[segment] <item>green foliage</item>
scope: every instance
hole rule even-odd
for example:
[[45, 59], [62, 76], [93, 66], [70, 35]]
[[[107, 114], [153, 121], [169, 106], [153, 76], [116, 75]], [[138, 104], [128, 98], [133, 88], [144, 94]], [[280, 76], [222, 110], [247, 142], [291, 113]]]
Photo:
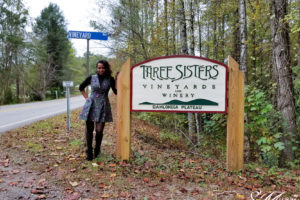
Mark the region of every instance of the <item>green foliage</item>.
[[204, 156], [214, 156], [220, 158], [226, 151], [226, 126], [227, 116], [223, 114], [201, 114], [201, 116], [203, 123], [203, 131], [201, 134], [201, 143], [197, 145], [199, 146], [198, 149], [202, 152]]
[[283, 135], [282, 131], [284, 126], [282, 121], [280, 115], [267, 100], [266, 95], [263, 91], [254, 86], [251, 85], [246, 87], [245, 92], [246, 92], [245, 105], [245, 111], [248, 117], [248, 121], [245, 125], [245, 132], [251, 135], [250, 139], [257, 144], [255, 144], [259, 150], [258, 154], [260, 154], [263, 160], [267, 165], [272, 166], [277, 166], [279, 158], [280, 152], [284, 149], [284, 145], [280, 139]]
[[28, 148], [33, 152], [38, 152], [42, 150], [43, 148], [42, 144], [40, 143], [29, 142], [31, 141], [27, 142], [26, 147], [27, 145], [27, 149]]
[[51, 70], [46, 72], [51, 79], [52, 79], [49, 85], [53, 85], [61, 88], [61, 83], [63, 75], [62, 73], [63, 67], [66, 64], [71, 47], [67, 38], [67, 33], [65, 20], [63, 14], [57, 5], [50, 3], [48, 7], [42, 10], [41, 14], [37, 19], [34, 27], [34, 31], [39, 41], [40, 48], [38, 50], [40, 53], [40, 61], [43, 61], [40, 66], [49, 65]]
[[19, 66], [23, 61], [23, 54], [25, 50], [25, 44], [24, 40], [25, 36], [25, 28], [27, 21], [28, 11], [24, 8], [24, 4], [19, 0], [2, 0], [0, 3], [0, 67], [0, 104], [7, 103], [11, 103], [16, 102], [13, 94], [12, 93], [11, 86], [16, 79], [18, 74], [22, 68]]
[[[300, 130], [300, 98], [296, 98], [300, 96], [300, 63], [298, 63], [298, 65], [293, 68], [294, 75], [295, 79], [294, 78], [295, 95], [295, 99], [296, 115], [297, 119], [296, 121], [298, 126], [298, 130]], [[297, 137], [298, 137], [298, 140], [296, 140], [296, 144], [297, 142], [299, 147], [300, 145], [300, 132]], [[300, 157], [300, 152], [297, 153], [299, 154], [298, 156]], [[300, 48], [300, 43], [299, 46], [298, 48]], [[300, 50], [298, 50], [299, 51], [300, 53]]]
[[134, 161], [136, 165], [141, 166], [146, 162], [147, 162], [148, 158], [148, 157], [142, 155], [138, 152], [134, 152], [133, 154], [134, 158]]
[[203, 117], [204, 125], [204, 130], [205, 134], [212, 135], [214, 136], [211, 136], [216, 138], [214, 139], [224, 139], [225, 134], [226, 130], [226, 124], [227, 120], [226, 115], [222, 114], [203, 114], [202, 119]]
[[4, 104], [9, 104], [13, 102], [14, 102], [14, 100], [11, 88], [9, 88], [5, 91], [3, 101]]
[[138, 118], [154, 124], [164, 129], [171, 130], [175, 132], [178, 130], [183, 130], [187, 127], [187, 123], [186, 114], [165, 113], [153, 112], [140, 112], [142, 113], [138, 113], [137, 116]]
[[161, 132], [160, 133], [160, 139], [163, 141], [165, 141], [169, 143], [175, 143], [180, 141], [181, 139], [181, 137], [177, 135], [176, 135], [173, 133], [171, 133], [167, 131], [163, 131]]
[[81, 147], [83, 144], [82, 140], [78, 139], [75, 139], [69, 142], [69, 144], [73, 147]]

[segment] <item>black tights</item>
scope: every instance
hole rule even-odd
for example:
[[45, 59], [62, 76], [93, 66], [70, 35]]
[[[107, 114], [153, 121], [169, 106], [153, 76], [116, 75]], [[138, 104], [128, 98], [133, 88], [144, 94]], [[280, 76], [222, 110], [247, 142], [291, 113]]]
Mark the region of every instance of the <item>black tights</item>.
[[105, 124], [106, 123], [102, 122], [95, 123], [92, 121], [86, 121], [86, 140], [87, 150], [86, 148], [87, 157], [88, 159], [92, 159], [93, 155], [93, 149], [92, 145], [93, 141], [93, 136], [94, 126], [96, 125], [95, 145], [94, 152], [94, 157], [96, 157], [100, 154], [100, 150], [103, 136], [103, 132]]

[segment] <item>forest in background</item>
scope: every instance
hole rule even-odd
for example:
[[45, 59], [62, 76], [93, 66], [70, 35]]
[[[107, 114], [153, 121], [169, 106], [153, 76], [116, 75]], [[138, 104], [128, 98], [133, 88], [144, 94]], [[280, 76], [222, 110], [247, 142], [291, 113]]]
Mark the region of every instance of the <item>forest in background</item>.
[[[52, 3], [42, 10], [39, 16], [31, 21], [27, 9], [22, 0], [5, 0], [0, 2], [0, 74], [0, 88], [1, 92], [0, 99], [0, 104], [22, 103], [32, 101], [50, 99], [56, 98], [56, 90], [59, 98], [65, 96], [61, 81], [68, 80], [73, 80], [76, 86], [81, 83], [86, 76], [86, 54], [82, 57], [75, 56], [75, 50], [72, 45], [67, 36], [67, 25], [63, 13], [57, 5]], [[90, 72], [94, 72], [94, 66], [97, 60], [105, 58], [101, 55], [94, 55], [89, 53], [90, 61]], [[28, 27], [31, 27], [32, 31], [27, 31]], [[75, 92], [78, 88], [70, 88]]]
[[[246, 77], [245, 110], [245, 152], [247, 161], [259, 161], [269, 166], [297, 166], [300, 162], [299, 158], [300, 152], [299, 146], [300, 84], [300, 2], [296, 0], [214, 0], [210, 1], [204, 0], [132, 0], [108, 1], [98, 0], [99, 20], [91, 21], [91, 26], [100, 32], [109, 32], [110, 42], [107, 46], [115, 57], [110, 59], [111, 64], [117, 68], [130, 57], [133, 64], [159, 56], [184, 54], [210, 58], [226, 64], [228, 55], [232, 56], [239, 64]], [[32, 100], [43, 100], [54, 95], [55, 90], [62, 91], [61, 82], [66, 79], [75, 81], [76, 86], [86, 75], [85, 57], [77, 58], [67, 37], [67, 32], [63, 14], [57, 5], [51, 3], [32, 24], [33, 32], [27, 33], [25, 28], [28, 23], [28, 13], [21, 0], [5, 0], [0, 3], [0, 86], [1, 91], [0, 104], [22, 102]], [[204, 154], [217, 156], [224, 155], [226, 150], [226, 115], [220, 114], [198, 114], [138, 113], [137, 117], [162, 127], [161, 137], [167, 141], [187, 142], [192, 150], [201, 150]], [[103, 57], [98, 55], [91, 55], [91, 61], [90, 72], [94, 71], [93, 63]], [[101, 17], [103, 11], [110, 11], [111, 20], [105, 22]]]

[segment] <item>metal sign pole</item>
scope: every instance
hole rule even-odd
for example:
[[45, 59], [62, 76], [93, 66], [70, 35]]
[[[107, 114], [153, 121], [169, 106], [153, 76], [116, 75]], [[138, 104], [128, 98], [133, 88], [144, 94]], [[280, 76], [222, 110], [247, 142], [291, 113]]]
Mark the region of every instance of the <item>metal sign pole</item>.
[[70, 87], [73, 87], [74, 84], [73, 81], [63, 81], [63, 87], [67, 88], [66, 89], [66, 93], [67, 105], [67, 130], [70, 131]]
[[70, 87], [66, 87], [67, 95], [67, 130], [70, 131]]
[[[87, 58], [86, 61], [87, 73], [87, 77], [88, 77], [90, 73], [89, 70], [89, 40], [91, 39], [87, 39], [87, 56], [86, 54]], [[89, 91], [88, 86], [86, 90], [87, 96], [89, 93]]]

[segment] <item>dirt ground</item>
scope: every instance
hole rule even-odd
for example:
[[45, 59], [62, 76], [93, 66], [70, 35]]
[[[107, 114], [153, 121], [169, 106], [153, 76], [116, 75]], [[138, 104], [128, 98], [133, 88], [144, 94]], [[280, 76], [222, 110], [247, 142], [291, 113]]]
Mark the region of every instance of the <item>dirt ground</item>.
[[[251, 194], [254, 199], [263, 199], [269, 195], [273, 198], [281, 194], [290, 198], [299, 199], [299, 181], [300, 170], [280, 170], [271, 172], [264, 168], [255, 165], [247, 166], [243, 172], [227, 172], [225, 168], [225, 161], [224, 156], [216, 159], [203, 156], [200, 151], [190, 150], [183, 146], [162, 142], [159, 137], [160, 129], [139, 120], [132, 116], [132, 124], [131, 159], [127, 162], [123, 162], [115, 158], [116, 136], [116, 123], [107, 123], [105, 127], [101, 157], [90, 162], [85, 160], [84, 149], [84, 122], [79, 119], [80, 110], [72, 111], [71, 120], [71, 131], [66, 132], [66, 116], [62, 115], [8, 132], [0, 136], [0, 199], [6, 200], [17, 199], [64, 199], [69, 200], [86, 199], [141, 199], [145, 200], [172, 199], [251, 199]], [[116, 119], [116, 97], [111, 97], [114, 119]]]

